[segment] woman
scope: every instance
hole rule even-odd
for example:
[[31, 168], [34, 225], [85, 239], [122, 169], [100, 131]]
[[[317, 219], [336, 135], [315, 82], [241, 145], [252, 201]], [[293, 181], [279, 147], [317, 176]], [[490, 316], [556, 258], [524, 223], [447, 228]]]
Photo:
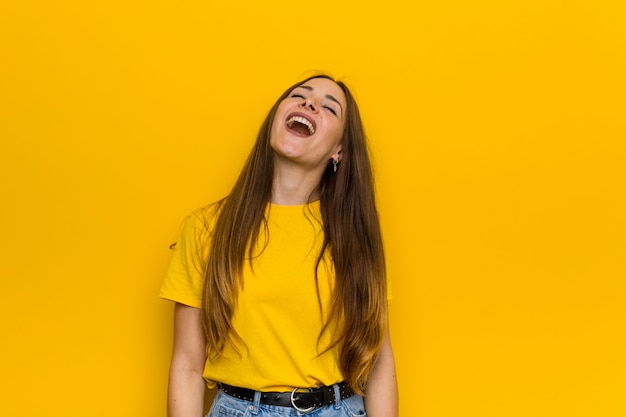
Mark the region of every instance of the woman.
[[367, 415], [371, 417], [397, 416], [397, 390], [394, 361], [388, 332], [384, 254], [374, 199], [372, 174], [358, 108], [347, 86], [324, 75], [309, 78], [291, 87], [277, 100], [262, 126], [253, 149], [229, 196], [217, 203], [197, 210], [186, 221], [160, 295], [176, 302], [174, 348], [171, 365], [168, 404], [169, 417], [202, 416], [205, 387], [219, 387], [210, 415], [294, 416], [310, 413], [322, 417]]

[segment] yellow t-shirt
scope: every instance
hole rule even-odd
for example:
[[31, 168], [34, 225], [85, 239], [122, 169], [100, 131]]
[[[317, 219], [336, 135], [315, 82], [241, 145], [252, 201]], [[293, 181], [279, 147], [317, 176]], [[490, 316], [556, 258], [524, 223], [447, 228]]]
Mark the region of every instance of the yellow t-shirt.
[[[244, 285], [238, 296], [238, 303], [232, 319], [233, 327], [246, 345], [236, 342], [237, 351], [227, 343], [223, 355], [213, 361], [207, 360], [203, 374], [210, 388], [217, 382], [264, 391], [284, 391], [299, 387], [312, 387], [331, 384], [344, 380], [339, 368], [337, 348], [325, 351], [330, 342], [333, 329], [324, 333], [318, 343], [321, 329], [327, 317], [334, 274], [329, 257], [319, 266], [317, 286], [315, 279], [315, 265], [324, 237], [319, 202], [314, 202], [306, 205], [290, 206], [268, 205], [266, 212], [268, 220], [267, 230], [262, 226], [251, 269], [248, 261], [244, 263]], [[187, 218], [174, 251], [167, 275], [160, 292], [161, 297], [200, 309], [205, 266], [210, 242], [210, 234], [215, 218], [214, 205], [195, 212]]]

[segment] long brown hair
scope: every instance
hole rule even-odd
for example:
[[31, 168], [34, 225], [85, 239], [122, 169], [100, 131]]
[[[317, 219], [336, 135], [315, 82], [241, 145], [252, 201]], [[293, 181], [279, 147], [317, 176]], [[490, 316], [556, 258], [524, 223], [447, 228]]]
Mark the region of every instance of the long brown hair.
[[270, 133], [278, 105], [298, 86], [313, 78], [325, 78], [334, 81], [345, 93], [347, 105], [345, 125], [342, 140], [342, 160], [336, 173], [330, 160], [318, 187], [324, 232], [324, 243], [317, 262], [318, 268], [325, 254], [329, 251], [335, 268], [335, 284], [331, 300], [329, 320], [324, 326], [322, 333], [332, 326], [337, 329], [330, 348], [338, 346], [340, 356], [340, 367], [345, 380], [362, 395], [370, 372], [377, 358], [386, 328], [387, 316], [385, 263], [382, 240], [374, 196], [373, 176], [360, 114], [355, 100], [345, 84], [326, 75], [315, 75], [293, 85], [282, 94], [273, 106], [262, 125], [253, 148], [229, 196], [220, 202], [219, 213], [212, 236], [203, 295], [203, 320], [209, 358], [214, 358], [220, 355], [226, 343], [238, 337], [231, 322], [242, 280], [242, 271], [245, 260], [254, 258], [252, 252], [265, 220], [265, 208], [271, 199], [274, 168], [274, 152], [270, 145]]

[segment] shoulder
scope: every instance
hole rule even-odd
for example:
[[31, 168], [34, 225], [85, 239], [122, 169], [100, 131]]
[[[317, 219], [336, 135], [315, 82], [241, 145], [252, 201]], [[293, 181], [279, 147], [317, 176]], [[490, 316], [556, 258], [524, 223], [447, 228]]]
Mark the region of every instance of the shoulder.
[[213, 233], [216, 221], [218, 217], [224, 200], [221, 200], [198, 208], [193, 211], [183, 220], [181, 229], [179, 242], [177, 242], [176, 247], [180, 241], [186, 241], [190, 244], [194, 240], [196, 245], [201, 245], [205, 244]]
[[225, 200], [225, 198], [216, 202], [200, 207], [195, 210], [187, 217], [187, 221], [193, 222], [199, 225], [203, 225], [205, 227], [209, 230], [213, 229], [222, 207]]

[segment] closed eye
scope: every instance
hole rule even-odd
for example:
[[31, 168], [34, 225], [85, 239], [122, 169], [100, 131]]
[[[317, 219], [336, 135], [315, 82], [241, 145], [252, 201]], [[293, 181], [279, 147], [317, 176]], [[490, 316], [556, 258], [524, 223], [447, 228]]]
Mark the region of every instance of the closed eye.
[[324, 106], [324, 108], [331, 112], [333, 115], [337, 116], [337, 112], [332, 108], [328, 106]]
[[296, 93], [295, 93], [290, 96], [293, 98], [300, 98], [304, 99], [305, 97], [303, 95]]

